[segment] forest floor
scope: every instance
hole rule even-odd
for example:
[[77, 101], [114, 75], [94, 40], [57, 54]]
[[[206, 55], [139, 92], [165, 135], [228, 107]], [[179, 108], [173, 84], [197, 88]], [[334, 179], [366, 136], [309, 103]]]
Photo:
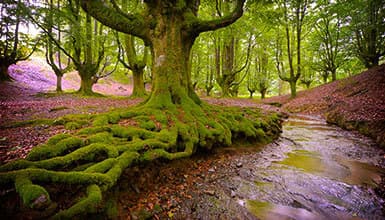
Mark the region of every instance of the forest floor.
[[[93, 90], [106, 95], [102, 97], [83, 98], [72, 93], [54, 94], [56, 80], [54, 75], [49, 68], [35, 60], [31, 62], [21, 62], [17, 65], [11, 67], [11, 76], [16, 80], [0, 84], [0, 164], [9, 161], [24, 157], [33, 147], [44, 142], [52, 135], [71, 131], [65, 130], [63, 126], [28, 125], [24, 126], [14, 126], [21, 121], [43, 118], [55, 118], [68, 114], [105, 112], [115, 108], [132, 106], [142, 101], [141, 99], [131, 99], [126, 97], [132, 92], [131, 86], [118, 83], [107, 79], [95, 86]], [[298, 92], [298, 98], [292, 99], [288, 96], [273, 97], [262, 101], [247, 99], [230, 99], [202, 98], [209, 103], [224, 106], [260, 107], [267, 110], [280, 111], [289, 113], [301, 113], [323, 117], [329, 121], [347, 129], [359, 130], [364, 134], [374, 137], [378, 143], [385, 143], [385, 65], [378, 67], [348, 79], [336, 81], [310, 90]], [[154, 219], [165, 217], [172, 218], [177, 211], [179, 202], [201, 194], [210, 195], [216, 194], [211, 190], [202, 186], [203, 182], [215, 180], [217, 172], [212, 164], [219, 166], [226, 166], [227, 161], [234, 161], [241, 155], [250, 152], [249, 148], [241, 150], [226, 150], [219, 153], [199, 154], [191, 158], [170, 163], [156, 162], [152, 164], [133, 167], [122, 177], [130, 191], [125, 194], [119, 195], [119, 216], [123, 218], [135, 218], [151, 215]], [[79, 80], [75, 73], [70, 73], [63, 80], [63, 90], [76, 90]], [[235, 169], [243, 164], [236, 164], [231, 169]]]

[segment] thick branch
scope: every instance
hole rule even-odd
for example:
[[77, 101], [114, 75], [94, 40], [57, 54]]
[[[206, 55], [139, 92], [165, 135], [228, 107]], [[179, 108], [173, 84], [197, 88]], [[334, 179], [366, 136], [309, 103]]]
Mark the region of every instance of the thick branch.
[[99, 0], [82, 0], [81, 3], [82, 8], [89, 14], [99, 21], [103, 24], [113, 29], [124, 33], [133, 35], [143, 39], [146, 45], [150, 43], [148, 34], [149, 30], [149, 26], [140, 15], [128, 14], [118, 11], [114, 8], [108, 7], [103, 1]]
[[192, 25], [192, 31], [199, 33], [209, 31], [215, 30], [220, 28], [225, 27], [233, 23], [242, 16], [243, 12], [243, 7], [245, 0], [237, 0], [236, 7], [232, 13], [221, 18], [208, 21], [204, 21], [197, 19]]

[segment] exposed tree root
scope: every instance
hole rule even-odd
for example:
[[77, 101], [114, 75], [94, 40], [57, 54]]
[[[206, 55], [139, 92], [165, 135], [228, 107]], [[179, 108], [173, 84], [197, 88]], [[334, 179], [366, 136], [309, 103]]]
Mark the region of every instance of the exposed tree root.
[[0, 183], [2, 187], [15, 188], [20, 197], [25, 205], [34, 209], [40, 210], [51, 205], [50, 194], [42, 185], [56, 184], [79, 185], [85, 188], [83, 198], [75, 198], [73, 205], [64, 210], [58, 210], [52, 218], [63, 219], [71, 218], [81, 215], [98, 212], [103, 205], [104, 201], [103, 195], [115, 185], [124, 170], [131, 165], [161, 158], [170, 160], [190, 156], [197, 150], [201, 148], [210, 149], [216, 146], [229, 146], [237, 139], [256, 142], [266, 143], [279, 134], [280, 130], [280, 117], [274, 113], [268, 114], [263, 114], [257, 109], [226, 108], [217, 106], [210, 106], [203, 104], [199, 107], [181, 106], [151, 106], [146, 104], [134, 108], [95, 115], [78, 115], [66, 116], [57, 121], [70, 129], [78, 129], [75, 135], [61, 134], [51, 137], [46, 143], [36, 147], [30, 152], [26, 159], [19, 160], [0, 166]]

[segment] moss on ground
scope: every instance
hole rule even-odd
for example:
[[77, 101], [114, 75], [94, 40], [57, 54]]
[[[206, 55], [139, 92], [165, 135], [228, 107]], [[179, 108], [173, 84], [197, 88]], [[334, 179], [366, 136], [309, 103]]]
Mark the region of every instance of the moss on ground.
[[[45, 207], [51, 203], [49, 193], [44, 186], [52, 184], [60, 184], [78, 186], [85, 190], [65, 209], [58, 210], [53, 218], [74, 218], [101, 210], [109, 210], [110, 214], [114, 213], [112, 205], [107, 203], [111, 208], [99, 208], [104, 205], [103, 197], [117, 182], [123, 171], [133, 164], [151, 161], [161, 158], [171, 160], [189, 156], [201, 149], [209, 149], [219, 146], [223, 147], [231, 145], [236, 141], [243, 141], [265, 143], [270, 141], [280, 133], [281, 125], [280, 116], [274, 113], [266, 114], [257, 109], [237, 108], [210, 106], [203, 103], [198, 108], [185, 103], [171, 107], [147, 105], [140, 105], [134, 108], [116, 110], [111, 112], [94, 115], [68, 115], [54, 121], [58, 124], [63, 124], [68, 129], [78, 130], [73, 135], [65, 134], [59, 134], [52, 137], [44, 144], [34, 148], [25, 159], [19, 160], [0, 166], [0, 186], [8, 186], [13, 183], [24, 204], [32, 208]], [[120, 123], [124, 118], [138, 122], [137, 126], [128, 126]]]

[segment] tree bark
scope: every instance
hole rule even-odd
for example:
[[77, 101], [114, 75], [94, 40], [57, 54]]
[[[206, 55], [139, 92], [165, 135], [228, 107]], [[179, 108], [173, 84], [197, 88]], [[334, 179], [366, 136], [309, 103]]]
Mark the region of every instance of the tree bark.
[[78, 73], [81, 79], [81, 82], [80, 87], [78, 91], [81, 95], [85, 95], [87, 96], [96, 94], [92, 91], [92, 88], [95, 83], [93, 79], [93, 74], [91, 69], [83, 67], [82, 68], [78, 68]]
[[144, 85], [143, 72], [143, 68], [138, 68], [140, 69], [134, 69], [132, 70], [133, 78], [133, 91], [131, 96], [136, 97], [142, 97], [146, 95], [145, 84]]
[[62, 79], [63, 75], [57, 75], [56, 73], [57, 78], [56, 87], [56, 92], [61, 93], [63, 91], [62, 88]]
[[158, 29], [164, 33], [162, 37], [155, 37], [150, 40], [153, 42], [152, 52], [153, 58], [152, 72], [154, 73], [153, 86], [153, 90], [147, 102], [148, 105], [160, 108], [169, 107], [174, 109], [173, 105], [196, 104], [200, 103], [199, 99], [193, 90], [189, 77], [188, 68], [190, 52], [195, 38], [190, 36], [182, 30], [181, 25], [175, 17], [177, 15], [166, 17], [160, 15]]
[[3, 81], [11, 81], [12, 79], [12, 78], [9, 74], [8, 69], [10, 65], [5, 63], [1, 63], [0, 66], [0, 82]]
[[289, 80], [291, 94], [291, 98], [295, 98], [297, 93], [296, 90], [296, 86], [297, 80], [291, 80], [290, 82]]

